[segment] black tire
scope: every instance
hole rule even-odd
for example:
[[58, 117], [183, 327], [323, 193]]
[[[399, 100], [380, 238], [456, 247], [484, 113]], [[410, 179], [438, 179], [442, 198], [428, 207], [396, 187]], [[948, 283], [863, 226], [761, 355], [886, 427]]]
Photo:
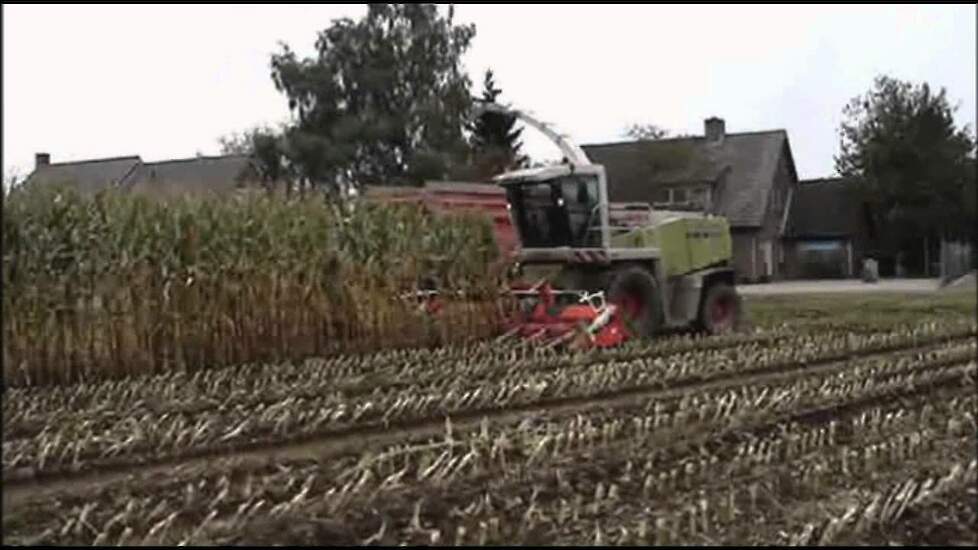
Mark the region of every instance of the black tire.
[[627, 324], [634, 335], [640, 338], [648, 338], [654, 336], [660, 329], [663, 323], [663, 314], [658, 285], [654, 277], [646, 270], [639, 267], [627, 267], [615, 272], [611, 276], [606, 297], [609, 302], [623, 308], [623, 314]]
[[420, 277], [418, 284], [419, 290], [424, 291], [433, 291], [438, 290], [439, 285], [436, 278], [431, 275]]
[[699, 317], [698, 321], [701, 329], [710, 335], [727, 334], [735, 331], [739, 327], [742, 306], [740, 298], [733, 287], [725, 283], [716, 283], [707, 288], [704, 298], [700, 306]]

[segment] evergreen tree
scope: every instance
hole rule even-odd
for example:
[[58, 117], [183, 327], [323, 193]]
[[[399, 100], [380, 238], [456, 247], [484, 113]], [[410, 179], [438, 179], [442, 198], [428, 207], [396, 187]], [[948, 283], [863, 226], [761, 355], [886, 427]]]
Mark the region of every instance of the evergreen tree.
[[[521, 154], [522, 142], [520, 138], [523, 128], [516, 128], [516, 117], [486, 111], [478, 117], [470, 128], [473, 133], [472, 142], [475, 154], [475, 164], [481, 177], [489, 178], [502, 172], [526, 166], [528, 158]], [[485, 75], [481, 100], [485, 102], [497, 102], [502, 90], [496, 87], [493, 71], [489, 68]]]

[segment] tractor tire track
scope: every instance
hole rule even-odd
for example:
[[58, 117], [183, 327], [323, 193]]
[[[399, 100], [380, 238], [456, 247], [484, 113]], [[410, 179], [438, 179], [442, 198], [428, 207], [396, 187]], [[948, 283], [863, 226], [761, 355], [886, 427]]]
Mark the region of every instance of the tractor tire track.
[[[5, 441], [30, 438], [42, 432], [47, 424], [56, 422], [65, 415], [82, 416], [91, 421], [114, 422], [144, 410], [160, 413], [194, 415], [229, 406], [253, 407], [273, 405], [286, 398], [311, 399], [332, 395], [345, 399], [353, 399], [378, 391], [397, 391], [431, 384], [433, 391], [440, 391], [435, 382], [445, 378], [446, 370], [459, 369], [460, 358], [449, 356], [448, 360], [440, 358], [411, 373], [409, 381], [404, 378], [404, 366], [390, 365], [368, 372], [335, 376], [321, 375], [310, 383], [318, 387], [294, 389], [283, 382], [303, 376], [299, 372], [275, 380], [285, 387], [256, 389], [245, 395], [231, 396], [231, 389], [201, 394], [190, 400], [162, 403], [152, 398], [135, 399], [131, 397], [111, 403], [111, 408], [88, 408], [84, 406], [57, 406], [48, 411], [32, 411], [29, 420], [4, 421]], [[472, 372], [460, 372], [468, 385], [493, 381], [517, 372], [544, 373], [604, 364], [617, 361], [630, 361], [648, 358], [665, 359], [694, 352], [705, 354], [761, 345], [766, 349], [773, 349], [804, 340], [794, 333], [771, 333], [751, 336], [742, 340], [705, 342], [698, 347], [688, 344], [660, 350], [655, 347], [613, 352], [598, 352], [584, 359], [554, 356], [549, 352], [541, 357], [522, 355], [510, 361], [501, 356]], [[29, 393], [16, 398], [31, 399]], [[16, 414], [5, 409], [5, 416]], [[549, 355], [551, 360], [538, 362]], [[226, 370], [233, 374], [238, 367]], [[832, 336], [839, 337], [839, 332], [831, 332]]]
[[[656, 450], [673, 449], [662, 458], [668, 462], [683, 460], [699, 444], [722, 449], [742, 441], [747, 433], [762, 437], [779, 437], [777, 426], [784, 422], [793, 422], [811, 427], [825, 424], [830, 420], [856, 415], [861, 411], [878, 406], [894, 408], [898, 410], [918, 410], [926, 405], [932, 395], [931, 390], [947, 386], [950, 379], [950, 394], [941, 394], [943, 399], [957, 394], [968, 395], [969, 387], [953, 384], [956, 377], [947, 378], [946, 373], [939, 380], [925, 381], [910, 388], [895, 387], [889, 382], [890, 390], [881, 388], [868, 391], [856, 388], [859, 393], [853, 396], [839, 395], [823, 403], [813, 404], [800, 410], [771, 411], [743, 425], [727, 425], [715, 431], [702, 432], [682, 442], [667, 435], [661, 443], [651, 443]], [[95, 500], [106, 503], [114, 498], [112, 509], [121, 510], [129, 498], [139, 498], [170, 494], [174, 491], [181, 492], [186, 484], [219, 477], [248, 475], [252, 472], [261, 477], [267, 475], [258, 472], [277, 472], [281, 470], [272, 465], [266, 465], [259, 470], [251, 469], [233, 470], [231, 466], [216, 467], [201, 466], [197, 471], [188, 470], [161, 472], [153, 477], [129, 484], [139, 488], [138, 493], [128, 494], [130, 489], [119, 487], [119, 494], [113, 486], [89, 487], [92, 491], [83, 490], [49, 495], [61, 502], [59, 510], [82, 505]], [[623, 436], [608, 442], [598, 444], [596, 448], [590, 446], [582, 447], [560, 457], [560, 463], [579, 463], [584, 467], [593, 459], [604, 457], [601, 462], [606, 467], [627, 461], [633, 448], [631, 438]], [[479, 479], [502, 479], [481, 468], [478, 479], [472, 478], [475, 472], [453, 480], [453, 484], [460, 483], [459, 492], [467, 494], [466, 486], [482, 487], [483, 483]], [[877, 437], [885, 437], [887, 433], [897, 433], [901, 426], [889, 426], [878, 433]], [[222, 503], [223, 510], [232, 510], [243, 501], [232, 500]], [[28, 508], [22, 510], [24, 514], [31, 514], [30, 510], [40, 511], [37, 504], [30, 504]], [[693, 425], [706, 427], [712, 424], [712, 420], [699, 420]], [[292, 497], [286, 495], [269, 503], [273, 504], [283, 503]], [[517, 492], [506, 495], [521, 494], [522, 483], [519, 487], [510, 487]], [[831, 445], [835, 447], [846, 444], [846, 438]], [[572, 456], [589, 457], [584, 460], [575, 461]], [[546, 459], [543, 465], [541, 472], [548, 470]], [[364, 495], [357, 495], [352, 497], [359, 502]], [[845, 438], [848, 432], [843, 430], [839, 436]], [[317, 494], [321, 494], [325, 487], [317, 488]], [[894, 376], [906, 377], [906, 370], [902, 373]], [[873, 442], [863, 440], [860, 444], [864, 445]], [[209, 494], [205, 499], [213, 498], [214, 494]], [[449, 491], [449, 497], [454, 496], [454, 491]], [[541, 478], [540, 483], [546, 482], [546, 478]], [[936, 367], [931, 366], [929, 370], [934, 371]], [[854, 380], [863, 379], [857, 375]], [[649, 445], [651, 440], [643, 439]], [[622, 411], [616, 410], [616, 415]], [[398, 492], [391, 496], [402, 494]]]
[[[42, 432], [46, 425], [56, 422], [67, 414], [76, 419], [80, 415], [90, 422], [102, 424], [118, 422], [142, 412], [172, 415], [194, 415], [234, 406], [246, 408], [275, 405], [285, 399], [316, 399], [331, 395], [338, 400], [348, 400], [366, 396], [377, 391], [407, 390], [427, 385], [426, 391], [441, 392], [446, 390], [434, 382], [439, 379], [446, 379], [444, 369], [439, 367], [445, 362], [440, 360], [434, 365], [411, 373], [411, 381], [404, 381], [402, 376], [378, 376], [376, 372], [334, 379], [330, 376], [310, 382], [319, 387], [296, 390], [272, 387], [226, 399], [223, 392], [205, 393], [193, 399], [172, 403], [162, 403], [151, 397], [133, 401], [132, 395], [121, 402], [113, 401], [110, 409], [98, 408], [89, 412], [84, 406], [58, 407], [50, 412], [32, 411], [28, 419], [8, 422], [5, 418], [16, 413], [5, 410], [4, 430], [7, 435], [5, 441], [31, 438]], [[766, 349], [779, 349], [804, 342], [805, 338], [789, 333], [771, 333], [751, 336], [742, 340], [706, 341], [694, 346], [692, 342], [680, 342], [674, 347], [662, 350], [641, 348], [616, 352], [601, 352], [591, 356], [569, 358], [556, 356], [540, 363], [532, 362], [527, 356], [515, 358], [516, 366], [498, 357], [484, 368], [458, 374], [468, 387], [476, 387], [521, 372], [540, 374], [582, 368], [617, 362], [650, 359], [663, 360], [690, 353], [705, 355], [758, 345]], [[975, 334], [973, 327], [954, 329], [942, 334], [925, 335], [918, 345], [923, 346]], [[390, 366], [380, 369], [391, 373], [402, 372], [403, 367]], [[878, 352], [898, 348], [891, 347], [856, 353]], [[869, 335], [885, 335], [888, 331], [877, 331]], [[840, 337], [840, 331], [831, 331], [832, 337]], [[455, 387], [449, 376], [446, 384]], [[27, 394], [17, 399], [30, 399]]]
[[[4, 481], [4, 508], [67, 489], [76, 489], [132, 480], [138, 475], [177, 474], [173, 470], [187, 471], [218, 466], [223, 469], [238, 468], [284, 461], [321, 458], [361, 451], [391, 443], [439, 435], [444, 429], [444, 416], [381, 426], [359, 427], [284, 441], [262, 441], [230, 448], [202, 448], [175, 458], [135, 462], [131, 459], [114, 463], [100, 463], [91, 470], [33, 475], [8, 476]], [[460, 431], [475, 428], [485, 419], [502, 424], [516, 422], [528, 416], [548, 416], [613, 408], [648, 399], [668, 399], [699, 391], [714, 390], [732, 386], [772, 383], [800, 376], [825, 374], [845, 370], [854, 359], [921, 353], [947, 343], [923, 348], [908, 347], [855, 354], [845, 361], [831, 360], [799, 365], [774, 367], [747, 373], [736, 373], [706, 382], [694, 381], [663, 389], [656, 386], [638, 387], [581, 397], [556, 398], [513, 407], [466, 411], [450, 416], [454, 427]]]
[[[459, 422], [473, 418], [504, 416], [511, 414], [544, 413], [549, 409], [588, 407], [592, 402], [599, 403], [609, 400], [654, 397], [658, 391], [667, 396], [703, 389], [711, 389], [727, 383], [735, 384], [740, 379], [753, 380], [758, 376], [780, 372], [799, 373], [808, 367], [830, 364], [841, 359], [841, 353], [832, 353], [820, 359], [806, 359], [786, 364], [781, 362], [749, 370], [719, 371], [706, 378], [689, 376], [673, 381], [657, 381], [632, 385], [613, 385], [607, 388], [571, 395], [556, 395], [533, 397], [520, 403], [498, 405], [492, 404], [443, 412], [424, 414], [399, 420], [371, 419], [357, 423], [328, 427], [310, 432], [278, 436], [260, 433], [231, 442], [204, 443], [160, 456], [149, 457], [154, 451], [142, 450], [111, 458], [85, 458], [82, 462], [39, 471], [22, 467], [4, 470], [4, 483], [9, 484], [33, 478], [67, 477], [85, 475], [87, 471], [146, 466], [156, 463], [172, 463], [201, 457], [245, 452], [275, 446], [300, 445], [314, 441], [389, 432], [410, 431], [439, 423], [447, 416]], [[862, 350], [850, 353], [848, 360], [857, 360], [878, 355], [919, 353], [947, 344], [943, 342], [920, 348], [889, 346], [882, 350]]]
[[[363, 540], [378, 530], [381, 518], [410, 518], [412, 506], [420, 501], [437, 502], [437, 511], [427, 511], [424, 523], [437, 526], [444, 532], [452, 532], [452, 520], [444, 517], [444, 512], [452, 508], [465, 509], [483, 499], [487, 491], [505, 498], [524, 502], [533, 501], [538, 510], [547, 515], [547, 504], [554, 504], [562, 496], [570, 500], [568, 494], [562, 493], [546, 463], [538, 463], [529, 476], [514, 480], [504, 475], [502, 471], [490, 472], [483, 470], [475, 477], [459, 477], [438, 488], [412, 483], [378, 497], [369, 489], [352, 497], [342, 507], [348, 515], [344, 518], [332, 518], [356, 527], [358, 540]], [[917, 399], [922, 407], [933, 389], [949, 386], [952, 391], [962, 389], [953, 385], [955, 379], [951, 377], [892, 393], [882, 393], [816, 406], [802, 412], [789, 412], [772, 415], [747, 426], [728, 427], [715, 434], [705, 434], [692, 441], [667, 443], [665, 447], [655, 446], [658, 451], [667, 448], [674, 451], [661, 466], [680, 463], [697, 444], [717, 441], [719, 445], [735, 443], [747, 433], [757, 435], [773, 431], [781, 422], [792, 421], [807, 425], [824, 425], [832, 418], [839, 418], [838, 414], [854, 414], [878, 404], [893, 404], [893, 398]], [[586, 480], [607, 480], [613, 472], [622, 473], [627, 464], [636, 460], [635, 451], [626, 441], [618, 441], [615, 445], [584, 449], [561, 457], [560, 461], [571, 469], [565, 473], [565, 479], [576, 479], [574, 493], [589, 494], [588, 490], [581, 492], [579, 484]], [[670, 500], [700, 492], [698, 485], [668, 493]], [[505, 525], [519, 525], [525, 508], [517, 507]], [[232, 527], [224, 534], [232, 534], [236, 544], [257, 544], [258, 541], [237, 539], [239, 529]], [[736, 475], [737, 482], [760, 479], [764, 474], [756, 472]], [[248, 525], [247, 530], [264, 538], [270, 530]], [[800, 454], [793, 459], [801, 463], [812, 458], [814, 452]], [[293, 511], [296, 517], [317, 513], [314, 508]], [[846, 443], [837, 443], [830, 448], [846, 447]], [[860, 442], [856, 449], [873, 442]], [[774, 468], [790, 468], [782, 463]], [[362, 510], [373, 510], [365, 515]], [[541, 491], [534, 500], [537, 490]], [[885, 440], [884, 434], [878, 440]]]

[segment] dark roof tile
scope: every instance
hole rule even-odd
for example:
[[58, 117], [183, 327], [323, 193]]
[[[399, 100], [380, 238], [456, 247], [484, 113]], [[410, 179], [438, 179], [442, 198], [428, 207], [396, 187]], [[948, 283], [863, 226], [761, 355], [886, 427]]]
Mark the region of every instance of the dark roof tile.
[[710, 142], [704, 137], [690, 137], [648, 141], [635, 141], [582, 146], [591, 161], [606, 167], [610, 200], [615, 201], [635, 201], [652, 202], [657, 188], [677, 184], [723, 182], [719, 194], [718, 213], [727, 217], [732, 226], [751, 227], [761, 226], [766, 209], [768, 192], [773, 184], [780, 157], [787, 144], [787, 133], [783, 130], [758, 132], [727, 133], [720, 142]]
[[802, 181], [795, 191], [792, 200], [787, 233], [796, 238], [822, 238], [852, 236], [860, 230], [861, 203], [855, 183], [842, 178], [824, 178], [820, 179]]
[[129, 176], [139, 165], [141, 161], [139, 156], [120, 157], [71, 162], [53, 163], [39, 167], [26, 178], [25, 184], [32, 185], [40, 184], [71, 185], [84, 194], [93, 193], [119, 184]]
[[234, 189], [255, 172], [250, 172], [252, 165], [250, 158], [245, 155], [225, 155], [227, 156], [203, 157], [143, 163], [123, 182], [134, 191], [185, 192], [226, 192]]

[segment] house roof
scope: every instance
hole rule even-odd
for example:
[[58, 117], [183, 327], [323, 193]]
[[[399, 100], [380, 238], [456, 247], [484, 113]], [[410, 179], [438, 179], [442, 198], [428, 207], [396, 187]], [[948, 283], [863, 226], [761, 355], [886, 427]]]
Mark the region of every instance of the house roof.
[[800, 182], [792, 201], [787, 230], [788, 235], [797, 238], [819, 238], [846, 237], [854, 235], [858, 230], [861, 215], [859, 199], [856, 186], [851, 181], [841, 178], [822, 178]]
[[252, 168], [252, 163], [248, 155], [228, 155], [224, 156], [199, 157], [144, 163], [137, 167], [123, 183], [135, 191], [190, 192], [198, 191], [219, 192], [232, 190], [248, 176], [248, 170]]
[[678, 184], [723, 182], [718, 194], [718, 213], [728, 218], [732, 226], [753, 227], [762, 225], [769, 192], [773, 184], [780, 157], [786, 151], [793, 170], [787, 134], [784, 130], [725, 134], [722, 140], [712, 142], [701, 136], [660, 140], [584, 145], [583, 149], [592, 161], [605, 167], [607, 175], [610, 199], [614, 201], [637, 201], [652, 202], [656, 188]]
[[73, 186], [82, 193], [93, 193], [111, 186], [119, 184], [129, 176], [141, 162], [140, 156], [119, 157], [71, 162], [53, 163], [39, 166], [25, 179], [25, 184], [65, 184]]

